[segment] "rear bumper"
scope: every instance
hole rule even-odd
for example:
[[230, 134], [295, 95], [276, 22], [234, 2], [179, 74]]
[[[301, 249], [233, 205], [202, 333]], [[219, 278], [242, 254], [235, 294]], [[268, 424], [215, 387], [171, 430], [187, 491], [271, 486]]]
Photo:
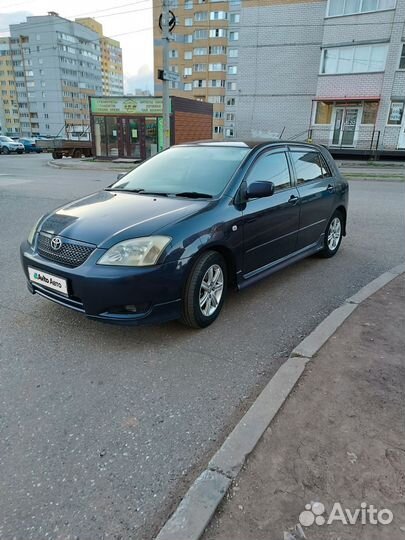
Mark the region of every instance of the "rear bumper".
[[[63, 306], [84, 314], [91, 319], [124, 325], [134, 325], [163, 322], [181, 317], [181, 302], [183, 285], [187, 277], [189, 263], [188, 259], [152, 267], [136, 268], [112, 267], [95, 264], [102, 253], [96, 249], [86, 262], [77, 268], [69, 268], [45, 259], [34, 252], [28, 244], [24, 243], [21, 247], [21, 260], [28, 283], [28, 288], [32, 294], [37, 294]], [[68, 286], [68, 296], [29, 281], [28, 274], [28, 266], [66, 279]], [[127, 311], [123, 306], [134, 306], [137, 311]]]

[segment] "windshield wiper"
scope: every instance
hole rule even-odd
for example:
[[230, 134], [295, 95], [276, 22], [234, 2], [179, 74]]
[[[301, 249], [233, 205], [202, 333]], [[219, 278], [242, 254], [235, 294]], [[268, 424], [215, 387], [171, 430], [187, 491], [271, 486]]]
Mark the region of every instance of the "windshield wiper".
[[194, 191], [189, 191], [191, 192], [184, 192], [176, 193], [175, 196], [177, 197], [196, 198], [212, 198], [212, 195], [205, 193], [198, 192]]
[[106, 190], [111, 191], [120, 191], [124, 192], [131, 193], [146, 195], [156, 195], [168, 197], [168, 193], [163, 192], [159, 192], [147, 191], [143, 188], [129, 189], [122, 188], [116, 187], [118, 188], [106, 188]]

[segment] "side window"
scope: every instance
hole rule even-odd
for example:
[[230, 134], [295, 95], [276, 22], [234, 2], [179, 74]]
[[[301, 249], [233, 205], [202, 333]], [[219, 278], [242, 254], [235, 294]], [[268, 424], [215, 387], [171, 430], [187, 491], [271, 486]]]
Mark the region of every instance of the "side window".
[[290, 186], [290, 175], [288, 163], [286, 155], [283, 151], [279, 153], [274, 153], [265, 155], [259, 158], [258, 159], [249, 173], [247, 180], [248, 185], [257, 181], [270, 181], [274, 183], [276, 191]]
[[323, 178], [328, 178], [333, 176], [330, 169], [329, 165], [327, 163], [325, 158], [320, 154], [317, 156], [319, 156], [322, 172], [323, 174]]
[[324, 171], [322, 170], [317, 152], [309, 151], [311, 152], [302, 152], [294, 151], [290, 153], [294, 164], [296, 172], [297, 179], [297, 183], [302, 183], [312, 181], [318, 179], [322, 179], [324, 176]]

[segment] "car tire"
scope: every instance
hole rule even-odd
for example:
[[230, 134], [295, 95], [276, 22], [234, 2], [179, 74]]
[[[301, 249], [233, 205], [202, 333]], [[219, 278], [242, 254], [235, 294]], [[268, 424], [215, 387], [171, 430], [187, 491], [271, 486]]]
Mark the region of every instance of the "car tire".
[[221, 254], [215, 251], [209, 251], [202, 254], [195, 263], [186, 283], [183, 299], [183, 313], [181, 318], [181, 322], [190, 327], [198, 329], [204, 328], [213, 323], [218, 316], [224, 303], [227, 289], [227, 269], [225, 261]]
[[325, 231], [324, 240], [324, 245], [322, 249], [319, 253], [320, 256], [324, 258], [330, 258], [334, 256], [339, 249], [342, 240], [344, 227], [344, 220], [342, 212], [336, 211], [332, 216], [328, 223]]
[[10, 151], [8, 147], [4, 146], [2, 148], [2, 153], [6, 155], [11, 153], [10, 152]]
[[21, 153], [22, 155], [24, 151], [22, 150], [17, 150], [17, 153], [21, 155]]

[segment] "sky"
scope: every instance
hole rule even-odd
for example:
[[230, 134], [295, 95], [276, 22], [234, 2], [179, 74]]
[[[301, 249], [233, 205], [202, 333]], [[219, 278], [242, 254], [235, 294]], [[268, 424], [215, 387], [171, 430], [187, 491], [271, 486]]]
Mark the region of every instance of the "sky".
[[27, 16], [44, 15], [49, 11], [55, 11], [62, 17], [74, 20], [75, 17], [93, 17], [103, 25], [103, 33], [120, 41], [123, 50], [124, 80], [125, 91], [131, 93], [137, 88], [153, 92], [153, 43], [152, 20], [152, 0], [116, 0], [112, 2], [108, 0], [69, 0], [69, 2], [58, 0], [38, 0], [22, 1], [0, 0], [0, 36], [9, 35], [8, 25], [25, 21]]

